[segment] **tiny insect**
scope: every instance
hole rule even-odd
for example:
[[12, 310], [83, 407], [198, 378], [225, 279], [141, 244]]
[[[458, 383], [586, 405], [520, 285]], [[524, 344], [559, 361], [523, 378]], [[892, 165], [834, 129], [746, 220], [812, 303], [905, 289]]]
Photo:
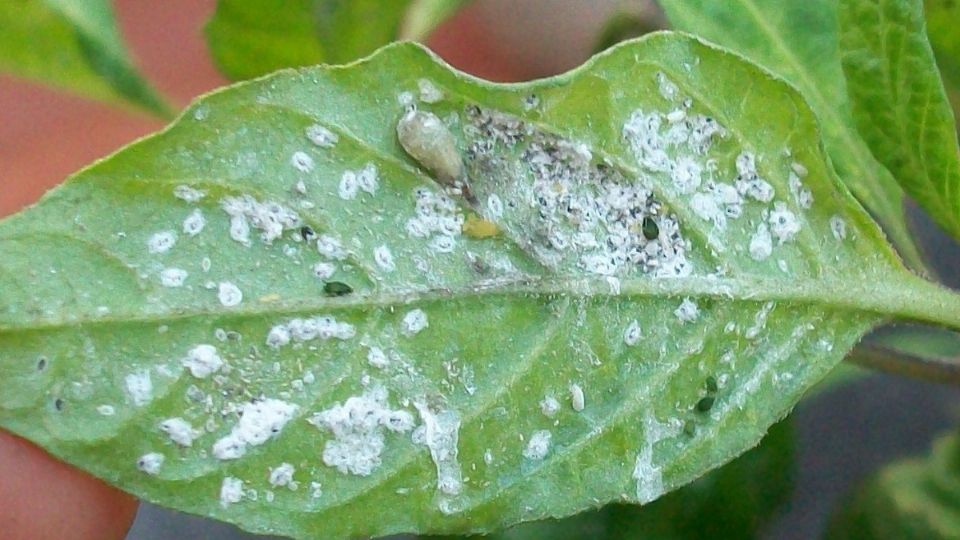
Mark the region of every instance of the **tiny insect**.
[[62, 411], [64, 408], [64, 400], [60, 398], [57, 398], [54, 403], [54, 406], [57, 411]]
[[707, 396], [702, 398], [697, 402], [696, 407], [697, 412], [702, 413], [706, 413], [710, 411], [713, 406], [715, 402], [715, 398], [712, 396]]
[[654, 240], [658, 238], [660, 233], [658, 224], [651, 216], [645, 216], [642, 221], [641, 230], [644, 237], [648, 240]]
[[336, 281], [329, 281], [324, 284], [323, 291], [328, 296], [337, 297], [351, 294], [353, 291], [352, 287], [342, 282]]
[[313, 239], [316, 235], [315, 231], [309, 226], [303, 226], [300, 230], [300, 234], [304, 241], [309, 241]]
[[705, 381], [705, 387], [709, 393], [717, 393], [718, 389], [717, 379], [712, 376], [708, 376]]

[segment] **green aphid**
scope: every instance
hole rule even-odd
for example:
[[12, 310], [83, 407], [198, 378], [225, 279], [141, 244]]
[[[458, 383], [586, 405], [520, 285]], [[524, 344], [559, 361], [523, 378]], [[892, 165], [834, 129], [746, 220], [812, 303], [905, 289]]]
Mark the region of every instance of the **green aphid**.
[[324, 284], [323, 291], [328, 296], [337, 297], [351, 294], [353, 291], [352, 287], [342, 282], [336, 281], [329, 281]]
[[706, 413], [710, 411], [713, 406], [715, 402], [715, 397], [711, 396], [707, 396], [702, 398], [697, 402], [696, 407], [697, 412], [702, 413]]
[[656, 221], [651, 216], [647, 216], [642, 219], [641, 229], [643, 236], [648, 240], [652, 241], [658, 238], [660, 233], [659, 227]]

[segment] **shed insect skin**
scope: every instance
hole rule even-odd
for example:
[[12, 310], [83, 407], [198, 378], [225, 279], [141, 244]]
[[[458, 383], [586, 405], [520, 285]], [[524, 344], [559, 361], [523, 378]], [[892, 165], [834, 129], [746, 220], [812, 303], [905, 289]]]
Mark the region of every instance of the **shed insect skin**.
[[353, 292], [353, 288], [345, 283], [337, 281], [330, 281], [325, 283], [323, 289], [325, 294], [332, 297], [336, 297], [348, 295]]
[[403, 149], [421, 165], [435, 175], [436, 181], [445, 186], [459, 190], [470, 205], [476, 205], [478, 201], [471, 191], [466, 181], [463, 162], [452, 133], [447, 128], [439, 117], [430, 112], [411, 108], [399, 120], [396, 128], [398, 139]]

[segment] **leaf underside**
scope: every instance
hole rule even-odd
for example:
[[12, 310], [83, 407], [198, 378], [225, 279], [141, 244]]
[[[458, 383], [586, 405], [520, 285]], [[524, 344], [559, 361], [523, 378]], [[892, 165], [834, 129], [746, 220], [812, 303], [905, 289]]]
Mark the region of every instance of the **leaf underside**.
[[855, 127], [841, 63], [837, 14], [838, 3], [833, 0], [777, 1], [737, 0], [722, 1], [706, 0], [659, 0], [673, 28], [690, 32], [735, 51], [787, 80], [800, 90], [816, 114], [823, 129], [824, 143], [838, 174], [845, 184], [880, 223], [909, 266], [918, 271], [925, 271], [923, 259], [907, 225], [902, 204], [903, 192], [893, 175], [875, 158]]
[[54, 85], [91, 98], [108, 102], [131, 105], [160, 116], [172, 116], [169, 107], [137, 70], [131, 60], [119, 32], [110, 2], [106, 0], [67, 1], [63, 0], [27, 0], [3, 3], [0, 8], [0, 71]]
[[846, 0], [839, 4], [843, 69], [848, 79], [855, 121], [876, 156], [896, 175], [904, 189], [954, 238], [960, 239], [960, 162], [955, 121], [925, 28], [923, 0]]
[[[233, 522], [248, 530], [299, 537], [484, 532], [523, 521], [567, 515], [611, 501], [646, 502], [691, 481], [749, 448], [874, 325], [895, 315], [951, 306], [910, 296], [920, 285], [899, 264], [874, 223], [839, 183], [824, 157], [814, 117], [795, 90], [743, 60], [688, 36], [662, 33], [616, 47], [567, 75], [520, 85], [497, 85], [464, 76], [414, 44], [396, 44], [357, 64], [284, 72], [209, 95], [192, 106], [170, 127], [81, 172], [29, 210], [0, 223], [0, 426], [31, 439], [57, 456], [152, 502]], [[441, 119], [447, 138], [403, 140], [435, 172], [457, 169], [425, 143], [450, 140], [468, 189], [443, 188], [400, 147], [396, 126], [413, 108]]]

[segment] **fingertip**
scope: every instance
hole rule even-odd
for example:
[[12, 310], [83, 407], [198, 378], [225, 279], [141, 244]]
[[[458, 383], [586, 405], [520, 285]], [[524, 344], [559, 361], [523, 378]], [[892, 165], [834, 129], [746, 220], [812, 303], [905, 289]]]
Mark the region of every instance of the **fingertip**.
[[114, 488], [86, 473], [57, 460], [38, 447], [19, 437], [0, 431], [0, 530], [6, 540], [37, 540], [70, 538], [76, 540], [104, 540], [123, 539], [134, 518], [138, 504], [135, 498]]

